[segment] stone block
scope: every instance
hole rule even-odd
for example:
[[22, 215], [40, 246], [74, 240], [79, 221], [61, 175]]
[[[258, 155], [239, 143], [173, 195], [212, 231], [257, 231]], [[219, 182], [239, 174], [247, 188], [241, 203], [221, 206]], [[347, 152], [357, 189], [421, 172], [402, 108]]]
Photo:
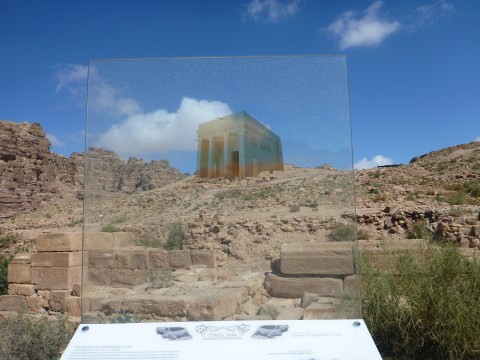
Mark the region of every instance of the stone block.
[[8, 284], [8, 295], [17, 295], [17, 284]]
[[71, 289], [76, 284], [81, 284], [81, 267], [80, 267], [61, 268], [63, 267], [51, 268], [38, 268], [38, 290], [66, 290]]
[[44, 306], [44, 300], [41, 296], [33, 295], [25, 298], [27, 311], [31, 314], [37, 314], [45, 311]]
[[471, 227], [469, 235], [472, 236], [479, 236], [480, 238], [480, 225], [476, 225]]
[[353, 274], [353, 246], [352, 242], [325, 242], [323, 243], [294, 243], [282, 244], [280, 256], [280, 269], [281, 273], [291, 275], [340, 275]]
[[242, 287], [237, 288], [226, 288], [204, 293], [198, 296], [189, 307], [188, 312], [189, 317], [193, 320], [202, 321], [217, 320], [221, 320], [234, 315], [239, 310], [241, 306], [246, 300], [248, 296], [248, 289]]
[[325, 297], [331, 297], [340, 298], [343, 293], [343, 282], [341, 279], [329, 278], [299, 277], [282, 277], [269, 273], [265, 279], [265, 287], [269, 294], [274, 297], [285, 298], [301, 298], [305, 292], [313, 293]]
[[20, 295], [4, 295], [0, 296], [0, 311], [16, 311], [16, 312], [20, 311], [24, 309], [26, 305], [25, 297]]
[[81, 316], [81, 299], [80, 297], [76, 297], [68, 296], [66, 299], [66, 311], [69, 316]]
[[149, 263], [150, 269], [159, 269], [168, 268], [168, 266], [169, 268], [167, 251], [163, 250], [150, 250], [149, 253]]
[[188, 312], [188, 307], [191, 301], [191, 298], [184, 296], [171, 297], [161, 296], [152, 297], [151, 295], [139, 295], [134, 297], [125, 299], [122, 303], [122, 311], [132, 311], [138, 314], [151, 314], [159, 317], [178, 318], [187, 316]]
[[136, 269], [135, 271], [134, 269], [134, 286], [137, 286], [150, 283], [150, 270], [140, 270]]
[[113, 233], [107, 232], [91, 232], [84, 234], [84, 250], [112, 250], [114, 247], [114, 237]]
[[52, 254], [52, 266], [55, 267], [67, 267], [82, 266], [82, 253], [81, 251], [77, 251], [75, 252], [57, 252]]
[[336, 310], [336, 306], [334, 304], [324, 303], [313, 303], [305, 308], [303, 312], [303, 319], [306, 320], [329, 319], [335, 319]]
[[16, 284], [16, 290], [15, 290], [17, 295], [30, 296], [34, 295], [35, 293], [35, 285], [27, 284]]
[[173, 268], [188, 268], [191, 264], [190, 254], [190, 250], [169, 250], [168, 253], [169, 265]]
[[120, 288], [133, 288], [134, 286], [134, 272], [133, 270], [123, 269], [114, 269], [110, 271], [110, 285], [111, 287]]
[[89, 282], [94, 285], [105, 286], [110, 286], [110, 270], [105, 268], [89, 268], [88, 271], [88, 282]]
[[148, 251], [144, 250], [142, 251], [133, 251], [131, 254], [131, 263], [132, 269], [136, 269], [143, 270], [149, 269], [149, 255]]
[[52, 258], [52, 256], [53, 252], [45, 252], [43, 253], [38, 253], [32, 254], [31, 259], [31, 266], [34, 267], [51, 267], [53, 263]]
[[49, 233], [47, 234], [40, 234], [37, 238], [36, 246], [37, 252], [52, 252], [61, 251], [65, 252], [72, 251], [82, 251], [82, 233]]
[[119, 269], [131, 269], [132, 265], [131, 255], [131, 251], [115, 251], [114, 256], [114, 268]]
[[8, 283], [27, 284], [32, 283], [32, 273], [31, 268], [29, 264], [12, 264], [12, 263], [8, 265]]
[[31, 276], [32, 280], [31, 283], [35, 285], [39, 284], [38, 283], [38, 268], [31, 268]]
[[113, 268], [114, 266], [114, 260], [113, 251], [101, 250], [89, 250], [88, 253], [88, 263], [89, 267], [108, 268]]
[[190, 250], [191, 264], [194, 265], [205, 265], [210, 268], [215, 268], [216, 266], [216, 255], [215, 250]]
[[135, 246], [136, 245], [135, 240], [135, 236], [133, 233], [125, 232], [114, 232], [113, 235], [114, 248], [116, 249], [120, 249], [131, 246]]
[[68, 294], [69, 296], [69, 291], [67, 290], [54, 290], [50, 292], [50, 294], [48, 303], [49, 305], [49, 309], [53, 311], [60, 312], [65, 312], [66, 310], [66, 301]]
[[298, 320], [302, 319], [303, 315], [304, 309], [300, 307], [295, 307], [297, 308], [291, 308], [281, 309], [275, 319], [278, 320]]
[[360, 299], [361, 293], [361, 279], [359, 275], [352, 275], [350, 276], [346, 276], [344, 279], [344, 291], [345, 295], [346, 295], [353, 299]]
[[12, 259], [11, 263], [14, 264], [30, 264], [31, 262], [31, 254], [18, 254]]
[[122, 311], [122, 298], [117, 296], [113, 297], [110, 297], [106, 299], [103, 297], [94, 297], [86, 299], [85, 304], [85, 309], [89, 311], [93, 311], [102, 312], [106, 315], [117, 314]]

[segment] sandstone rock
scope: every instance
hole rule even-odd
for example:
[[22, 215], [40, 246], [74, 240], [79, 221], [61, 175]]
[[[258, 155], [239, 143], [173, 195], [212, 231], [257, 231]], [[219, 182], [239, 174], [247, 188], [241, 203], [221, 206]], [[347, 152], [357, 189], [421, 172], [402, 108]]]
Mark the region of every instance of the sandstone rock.
[[25, 297], [20, 295], [3, 295], [1, 296], [0, 297], [0, 311], [15, 311], [17, 312], [22, 310], [25, 306]]
[[79, 265], [78, 267], [62, 268], [63, 267], [51, 268], [38, 268], [38, 289], [43, 290], [66, 290], [71, 289], [76, 284], [81, 284], [81, 268]]
[[307, 307], [314, 302], [318, 300], [320, 296], [317, 294], [310, 293], [308, 292], [304, 292], [303, 296], [302, 296], [300, 305], [302, 308], [306, 308]]
[[338, 242], [334, 243], [328, 242], [320, 243], [283, 243], [280, 255], [281, 261], [280, 269], [283, 274], [295, 275], [304, 274], [333, 275], [338, 275], [353, 274], [353, 250], [351, 242]]
[[248, 291], [244, 288], [225, 288], [212, 292], [203, 294], [195, 299], [193, 303], [190, 306], [188, 312], [189, 317], [194, 320], [201, 320], [205, 321], [210, 320], [221, 320], [233, 315], [240, 309], [241, 305], [246, 299], [248, 295]]
[[343, 282], [341, 279], [329, 278], [294, 277], [288, 277], [284, 278], [270, 273], [265, 277], [265, 287], [270, 295], [274, 297], [285, 298], [300, 298], [306, 292], [315, 293], [321, 296], [336, 297], [341, 297], [343, 293]]
[[329, 319], [335, 319], [336, 307], [334, 304], [322, 303], [315, 302], [313, 303], [303, 310], [303, 319], [306, 320]]

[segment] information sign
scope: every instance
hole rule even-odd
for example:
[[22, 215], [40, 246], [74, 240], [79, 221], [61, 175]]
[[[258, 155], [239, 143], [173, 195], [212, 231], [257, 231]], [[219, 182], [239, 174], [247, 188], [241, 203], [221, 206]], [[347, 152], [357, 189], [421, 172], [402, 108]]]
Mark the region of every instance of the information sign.
[[80, 325], [64, 354], [61, 360], [90, 360], [123, 359], [134, 360], [152, 359], [185, 360], [203, 359], [214, 360], [267, 359], [298, 360], [345, 360], [349, 359], [382, 360], [363, 320], [348, 320], [252, 321], [188, 322], [108, 324], [84, 324]]

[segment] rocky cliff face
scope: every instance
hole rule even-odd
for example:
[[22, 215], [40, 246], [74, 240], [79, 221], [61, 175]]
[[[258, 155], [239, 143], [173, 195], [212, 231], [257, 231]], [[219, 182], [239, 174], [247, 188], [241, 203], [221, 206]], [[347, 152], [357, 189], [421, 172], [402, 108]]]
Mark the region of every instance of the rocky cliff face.
[[[0, 218], [7, 218], [21, 212], [33, 211], [57, 197], [71, 197], [82, 198], [84, 179], [84, 154], [74, 153], [69, 158], [50, 152], [50, 142], [40, 124], [36, 123], [15, 123], [7, 121], [0, 121]], [[93, 148], [88, 151], [87, 161], [88, 187], [97, 190], [132, 193], [138, 191], [152, 190], [185, 177], [176, 169], [172, 168], [166, 160], [154, 161], [147, 163], [140, 159], [130, 158], [127, 163], [111, 151]]]
[[0, 125], [0, 217], [7, 217], [17, 212], [34, 210], [40, 207], [43, 202], [48, 201], [52, 195], [58, 192], [56, 185], [56, 170], [55, 155], [50, 152], [50, 141], [45, 137], [45, 133], [39, 123], [30, 124], [26, 123], [18, 124], [1, 120]]
[[152, 161], [148, 163], [141, 159], [130, 157], [126, 163], [112, 151], [96, 148], [90, 148], [87, 153], [86, 160], [86, 176], [87, 188], [95, 191], [100, 190], [115, 192], [133, 193], [140, 191], [146, 191], [161, 187], [173, 182], [181, 179], [186, 176], [177, 169], [170, 167], [168, 160]]

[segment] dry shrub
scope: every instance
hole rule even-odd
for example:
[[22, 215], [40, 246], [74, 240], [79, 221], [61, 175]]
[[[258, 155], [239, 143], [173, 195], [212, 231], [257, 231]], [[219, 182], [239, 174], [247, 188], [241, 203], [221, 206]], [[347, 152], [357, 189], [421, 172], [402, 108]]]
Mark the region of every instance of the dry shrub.
[[[457, 247], [451, 246], [430, 246], [415, 253], [408, 251], [389, 255], [394, 257], [396, 267], [394, 271], [383, 271], [372, 267], [366, 258], [362, 259], [362, 275], [364, 287], [362, 313], [376, 344], [383, 356], [393, 356], [397, 358], [420, 359], [480, 359], [480, 264], [478, 259], [469, 259], [461, 255]], [[417, 262], [418, 255], [423, 261]]]
[[67, 321], [65, 317], [61, 316], [53, 320], [45, 316], [35, 318], [24, 313], [21, 313], [10, 319], [0, 319], [0, 358], [6, 360], [42, 360], [59, 359], [62, 352], [66, 347], [75, 330], [75, 326]]

